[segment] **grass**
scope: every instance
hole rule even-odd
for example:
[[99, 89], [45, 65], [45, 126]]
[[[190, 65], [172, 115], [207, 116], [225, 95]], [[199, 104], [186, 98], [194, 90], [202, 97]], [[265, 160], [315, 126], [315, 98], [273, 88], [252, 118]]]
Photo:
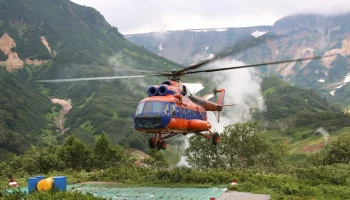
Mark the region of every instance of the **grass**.
[[92, 93], [93, 94], [89, 96], [85, 101], [85, 103], [79, 106], [80, 110], [82, 108], [89, 103], [90, 103], [93, 98], [95, 94], [95, 93], [96, 92]]
[[50, 96], [51, 92], [51, 90], [50, 89], [45, 87], [41, 84], [39, 84], [39, 89], [40, 93], [46, 96]]
[[90, 121], [87, 121], [80, 125], [80, 127], [81, 129], [90, 133], [94, 131], [95, 129], [93, 125], [92, 126], [92, 121], [88, 120]]
[[270, 87], [272, 88], [269, 88], [263, 92], [264, 97], [265, 96], [269, 94], [273, 94], [275, 91], [275, 87]]
[[[271, 141], [283, 141], [286, 145], [286, 150], [288, 155], [285, 159], [285, 163], [296, 166], [300, 164], [304, 163], [310, 154], [317, 152], [323, 149], [325, 144], [325, 138], [319, 133], [315, 133], [313, 129], [304, 127], [302, 128], [297, 128], [293, 129], [283, 132], [276, 130], [265, 132], [263, 135], [264, 138]], [[342, 135], [350, 134], [350, 127], [345, 127], [337, 131], [329, 132], [328, 142], [333, 140]]]

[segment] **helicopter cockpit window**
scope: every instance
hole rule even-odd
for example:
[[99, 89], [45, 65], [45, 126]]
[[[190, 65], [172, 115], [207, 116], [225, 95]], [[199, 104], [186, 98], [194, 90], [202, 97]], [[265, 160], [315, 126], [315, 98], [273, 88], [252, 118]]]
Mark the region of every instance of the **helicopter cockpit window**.
[[137, 115], [141, 113], [142, 113], [145, 103], [144, 102], [140, 103], [137, 107], [135, 115], [136, 114]]
[[164, 108], [166, 103], [162, 102], [154, 102], [156, 101], [153, 102], [152, 113], [160, 113], [164, 112]]
[[[169, 104], [167, 102], [149, 101], [148, 102], [144, 102], [144, 105], [139, 104], [139, 105], [136, 112], [145, 113], [155, 113], [164, 114], [168, 115], [169, 113]], [[142, 110], [143, 107], [143, 112]]]
[[144, 109], [143, 108], [143, 113], [150, 113], [152, 110], [152, 104], [154, 103], [150, 102], [145, 102]]

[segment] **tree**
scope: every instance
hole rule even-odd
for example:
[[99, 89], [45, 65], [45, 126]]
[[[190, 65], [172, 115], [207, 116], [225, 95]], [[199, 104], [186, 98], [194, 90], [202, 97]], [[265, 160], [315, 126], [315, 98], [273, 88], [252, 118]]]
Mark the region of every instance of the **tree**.
[[96, 138], [94, 150], [94, 159], [95, 163], [94, 166], [101, 168], [106, 168], [111, 166], [117, 162], [121, 160], [121, 152], [120, 147], [116, 145], [112, 145], [110, 140], [104, 131], [101, 135]]
[[338, 137], [335, 141], [331, 142], [325, 149], [325, 164], [334, 164], [339, 163], [350, 164], [350, 136], [348, 135], [344, 136], [342, 136]]
[[221, 134], [221, 142], [215, 146], [211, 145], [211, 141], [208, 140], [201, 137], [192, 137], [189, 139], [190, 147], [185, 152], [190, 165], [196, 168], [230, 168], [228, 167], [242, 168], [254, 166], [275, 166], [283, 154], [284, 150], [283, 146], [278, 144], [272, 145], [263, 140], [262, 136], [258, 129], [258, 123], [247, 122], [249, 123], [236, 123], [236, 124], [227, 126]]
[[60, 158], [64, 162], [66, 167], [68, 168], [77, 169], [83, 169], [89, 168], [89, 167], [91, 163], [91, 153], [86, 144], [85, 144], [76, 137], [74, 136], [68, 136], [70, 137], [66, 138], [63, 144], [58, 150], [58, 154]]

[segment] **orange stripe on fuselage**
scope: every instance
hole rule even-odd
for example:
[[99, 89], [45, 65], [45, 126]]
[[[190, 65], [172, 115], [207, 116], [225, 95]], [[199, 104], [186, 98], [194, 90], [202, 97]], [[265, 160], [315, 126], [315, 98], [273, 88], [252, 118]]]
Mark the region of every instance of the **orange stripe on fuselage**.
[[177, 118], [173, 117], [174, 118], [171, 118], [169, 123], [166, 128], [156, 129], [138, 129], [138, 131], [149, 133], [157, 133], [161, 132], [163, 134], [167, 134], [171, 132], [178, 133], [192, 133], [196, 132], [207, 131], [211, 128], [211, 124], [207, 121], [204, 120], [194, 119], [189, 120], [181, 118]]

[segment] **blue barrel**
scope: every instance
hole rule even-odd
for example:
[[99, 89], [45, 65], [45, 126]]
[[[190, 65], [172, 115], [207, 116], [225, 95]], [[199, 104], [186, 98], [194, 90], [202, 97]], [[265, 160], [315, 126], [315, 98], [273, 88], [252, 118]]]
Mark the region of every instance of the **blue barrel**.
[[40, 179], [33, 177], [32, 178], [28, 178], [28, 193], [33, 192], [31, 191], [35, 191], [37, 190], [36, 187], [37, 189], [37, 184], [40, 180]]
[[45, 176], [35, 176], [34, 178], [40, 179], [39, 180], [39, 181], [45, 178], [43, 177]]
[[60, 191], [66, 191], [67, 189], [67, 181], [66, 176], [56, 176], [55, 178], [54, 176], [54, 180], [53, 184], [55, 188], [56, 186], [59, 190]]

